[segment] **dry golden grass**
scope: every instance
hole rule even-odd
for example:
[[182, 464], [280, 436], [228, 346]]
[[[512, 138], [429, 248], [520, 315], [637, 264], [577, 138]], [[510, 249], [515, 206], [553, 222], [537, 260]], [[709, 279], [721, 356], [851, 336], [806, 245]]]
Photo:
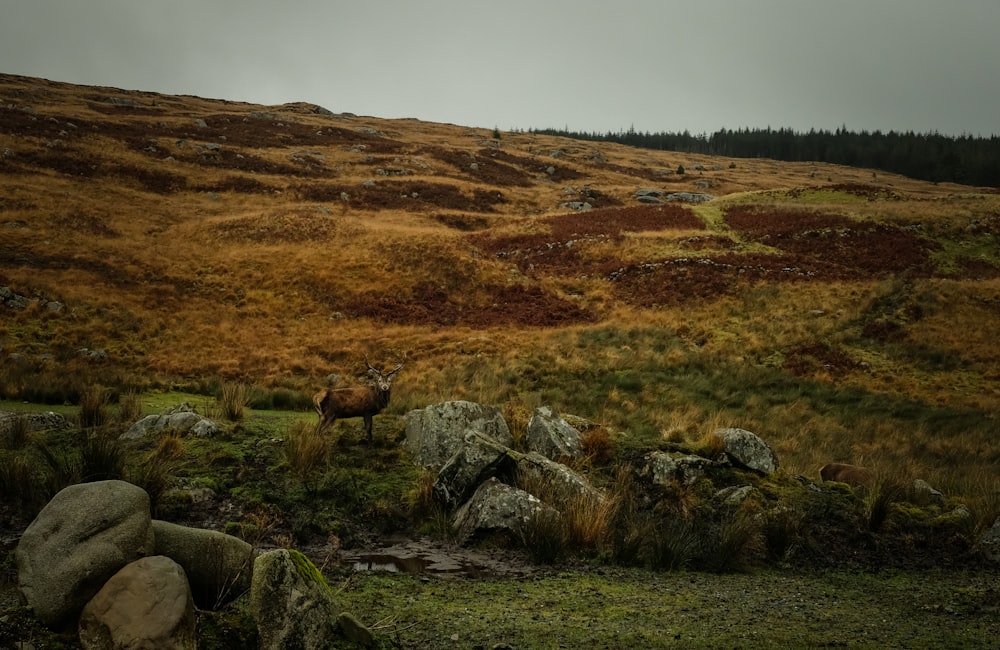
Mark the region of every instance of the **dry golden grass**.
[[[994, 413], [1000, 408], [1000, 360], [994, 343], [1000, 334], [995, 214], [1000, 213], [1000, 195], [976, 188], [921, 182], [890, 174], [823, 164], [731, 159], [581, 142], [528, 133], [504, 133], [496, 150], [490, 130], [348, 115], [322, 115], [299, 103], [273, 107], [73, 86], [0, 74], [0, 95], [5, 98], [0, 147], [11, 151], [0, 162], [0, 286], [65, 304], [64, 312], [2, 309], [0, 356], [23, 355], [31, 368], [16, 376], [0, 371], [0, 392], [20, 390], [35, 377], [95, 376], [107, 385], [208, 378], [314, 391], [330, 372], [354, 378], [365, 358], [408, 361], [393, 390], [392, 413], [458, 397], [527, 409], [546, 403], [600, 422], [623, 439], [694, 441], [714, 426], [744, 425], [768, 436], [788, 470], [813, 475], [822, 463], [884, 454], [894, 464], [970, 490], [1000, 462], [988, 449], [982, 421], [967, 434], [941, 436], [926, 411], [948, 407]], [[781, 241], [751, 237], [726, 223], [726, 209], [749, 205], [774, 214], [829, 214], [887, 224], [938, 244], [929, 254], [936, 273], [852, 275], [790, 282], [780, 274], [723, 278], [699, 295], [650, 305], [641, 302], [643, 292], [682, 290], [701, 267], [659, 277], [631, 296], [606, 270], [686, 258], [781, 259]], [[598, 205], [636, 207], [635, 190], [710, 191], [716, 200], [688, 208], [707, 228], [630, 232], [561, 249], [558, 260], [499, 255], [481, 243], [552, 233], [551, 217], [568, 213], [562, 204], [596, 190]], [[923, 410], [886, 419], [852, 412], [851, 390], [890, 400], [917, 400]], [[754, 381], [771, 381], [780, 372], [803, 384], [802, 395]], [[75, 354], [81, 348], [107, 350], [108, 361], [94, 365]], [[842, 188], [861, 185], [879, 188], [872, 201]], [[107, 95], [129, 96], [140, 108], [115, 107]], [[656, 175], [681, 165], [690, 171], [682, 177]]]

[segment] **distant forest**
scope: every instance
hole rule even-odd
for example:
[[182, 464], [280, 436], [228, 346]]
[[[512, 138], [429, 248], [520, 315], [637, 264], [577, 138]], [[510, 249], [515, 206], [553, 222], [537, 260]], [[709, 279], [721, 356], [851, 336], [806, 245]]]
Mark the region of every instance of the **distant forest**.
[[1000, 137], [945, 136], [937, 133], [847, 131], [846, 126], [835, 131], [813, 130], [803, 133], [786, 128], [719, 130], [711, 134], [671, 133], [642, 133], [632, 129], [615, 133], [590, 133], [553, 129], [529, 129], [533, 133], [555, 135], [584, 140], [613, 142], [644, 148], [744, 158], [767, 158], [786, 161], [813, 161], [876, 169], [934, 182], [953, 182], [971, 185], [1000, 187]]

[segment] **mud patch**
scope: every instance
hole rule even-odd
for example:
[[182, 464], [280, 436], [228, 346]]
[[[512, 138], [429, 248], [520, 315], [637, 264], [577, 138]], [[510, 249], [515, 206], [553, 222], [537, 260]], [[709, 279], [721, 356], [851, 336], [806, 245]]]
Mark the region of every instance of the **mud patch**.
[[371, 549], [346, 551], [341, 554], [341, 563], [343, 567], [356, 572], [376, 571], [443, 578], [478, 578], [508, 576], [524, 576], [535, 573], [537, 569], [512, 552], [496, 549], [488, 553], [455, 547], [446, 547], [423, 540], [397, 543], [393, 545]]

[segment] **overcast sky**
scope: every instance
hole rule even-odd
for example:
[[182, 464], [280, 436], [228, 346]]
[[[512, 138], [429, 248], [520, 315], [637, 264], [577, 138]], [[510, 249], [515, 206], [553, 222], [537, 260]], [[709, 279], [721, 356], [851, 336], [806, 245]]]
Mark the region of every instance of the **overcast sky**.
[[482, 0], [0, 0], [0, 72], [74, 83], [272, 104], [306, 100], [334, 111], [504, 129], [556, 127], [584, 131], [618, 130], [711, 132], [720, 128], [763, 127], [936, 131], [946, 134], [1000, 135], [1000, 0], [509, 0], [489, 2]]

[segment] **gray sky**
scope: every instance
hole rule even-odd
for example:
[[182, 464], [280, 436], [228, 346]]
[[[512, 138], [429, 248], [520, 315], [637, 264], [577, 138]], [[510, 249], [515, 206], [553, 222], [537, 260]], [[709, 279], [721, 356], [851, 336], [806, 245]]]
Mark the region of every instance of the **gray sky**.
[[334, 111], [502, 129], [555, 127], [586, 131], [620, 130], [710, 132], [720, 128], [761, 127], [937, 131], [945, 134], [1000, 135], [1000, 0], [582, 0], [27, 0], [0, 0], [0, 71], [73, 83], [272, 104], [306, 100]]

